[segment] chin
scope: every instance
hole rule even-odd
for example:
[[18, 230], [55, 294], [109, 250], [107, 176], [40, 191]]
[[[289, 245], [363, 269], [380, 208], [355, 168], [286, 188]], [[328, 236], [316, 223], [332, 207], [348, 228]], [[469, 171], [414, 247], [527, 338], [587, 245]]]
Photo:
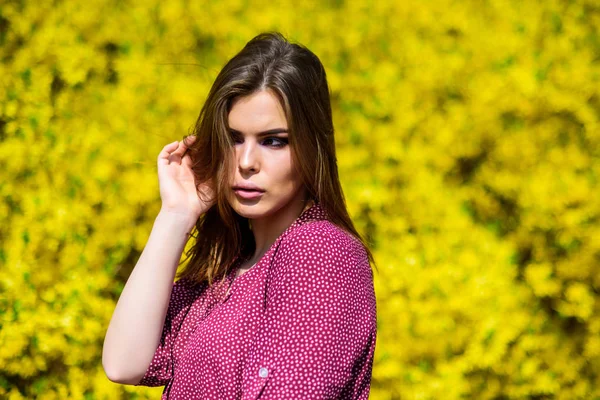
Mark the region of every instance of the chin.
[[239, 205], [239, 204], [233, 207], [237, 214], [245, 218], [252, 219], [256, 219], [264, 217], [268, 215], [268, 213], [264, 212], [261, 207], [251, 206]]
[[241, 216], [245, 218], [254, 219], [263, 217], [269, 215], [269, 208], [264, 201], [258, 200], [243, 200], [235, 198], [230, 200], [230, 204], [234, 211]]
[[281, 204], [274, 204], [264, 199], [254, 200], [244, 200], [235, 198], [230, 203], [230, 204], [236, 213], [245, 218], [252, 219], [259, 219], [271, 216], [281, 209]]

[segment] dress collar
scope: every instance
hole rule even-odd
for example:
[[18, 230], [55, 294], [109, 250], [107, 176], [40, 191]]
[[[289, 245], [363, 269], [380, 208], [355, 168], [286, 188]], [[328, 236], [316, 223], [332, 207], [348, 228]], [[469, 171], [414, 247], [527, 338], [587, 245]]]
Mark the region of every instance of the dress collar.
[[[318, 203], [314, 202], [311, 206], [301, 212], [300, 214], [285, 231], [281, 233], [269, 249], [255, 265], [251, 269], [258, 267], [258, 265], [264, 261], [271, 262], [272, 259], [283, 239], [292, 231], [297, 227], [310, 222], [317, 221], [326, 220], [328, 219], [328, 215], [324, 208]], [[227, 289], [222, 289], [227, 291], [224, 295], [225, 301], [230, 295], [229, 288], [232, 284], [234, 280], [234, 275], [237, 268], [244, 259], [237, 256], [234, 260], [232, 268], [225, 274], [224, 278]]]
[[[310, 222], [316, 221], [327, 220], [328, 218], [328, 214], [322, 206], [318, 203], [313, 201], [312, 205], [301, 212], [299, 216], [282, 232], [271, 246], [269, 250], [265, 254], [273, 252], [278, 246], [281, 241], [292, 231], [297, 227]], [[233, 264], [237, 266], [238, 264], [244, 260], [238, 256], [235, 260]]]
[[286, 230], [286, 232], [290, 230], [294, 227], [308, 222], [315, 221], [324, 220], [328, 219], [327, 213], [323, 207], [318, 203], [314, 202], [311, 206], [303, 211], [296, 219]]

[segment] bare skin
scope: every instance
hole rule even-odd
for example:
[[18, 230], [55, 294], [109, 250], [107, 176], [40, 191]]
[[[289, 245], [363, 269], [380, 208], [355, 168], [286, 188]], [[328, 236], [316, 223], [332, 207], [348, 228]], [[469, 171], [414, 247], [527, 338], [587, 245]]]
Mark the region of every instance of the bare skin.
[[[163, 148], [158, 157], [158, 174], [162, 204], [146, 245], [123, 289], [112, 316], [104, 341], [102, 361], [106, 375], [111, 381], [126, 384], [138, 384], [149, 366], [160, 340], [177, 268], [189, 234], [200, 216], [213, 205], [214, 190], [210, 181], [197, 185], [191, 169], [192, 161], [186, 151], [196, 137], [188, 137], [185, 141], [170, 143]], [[287, 131], [266, 135], [265, 131], [287, 129], [285, 116], [278, 101], [271, 93], [263, 91], [243, 98], [234, 104], [229, 115], [229, 125], [238, 132], [236, 137], [234, 169], [228, 201], [238, 214], [251, 220], [256, 246], [255, 254], [235, 272], [238, 277], [249, 270], [264, 254], [281, 233], [311, 204], [306, 201], [306, 191], [292, 163], [291, 151], [287, 142]], [[259, 199], [249, 200], [235, 194], [234, 185], [253, 184], [260, 186], [264, 192]]]
[[[157, 159], [162, 207], [155, 221], [147, 243], [128, 280], [117, 303], [106, 334], [103, 349], [102, 363], [107, 377], [114, 382], [126, 384], [138, 384], [150, 363], [159, 342], [165, 319], [175, 274], [188, 236], [200, 215], [208, 210], [213, 203], [204, 200], [213, 195], [209, 184], [200, 185], [197, 192], [190, 166], [191, 162], [189, 155], [182, 157], [187, 148], [184, 142], [174, 142], [164, 146]], [[187, 144], [191, 144], [195, 138], [189, 138]]]
[[291, 148], [288, 143], [288, 127], [285, 114], [276, 96], [267, 89], [238, 99], [234, 102], [228, 117], [228, 122], [235, 144], [235, 160], [231, 174], [231, 185], [254, 184], [264, 190], [263, 195], [256, 199], [248, 200], [236, 195], [233, 189], [228, 195], [228, 202], [238, 214], [250, 220], [256, 248], [253, 257], [248, 261], [250, 265], [254, 264], [287, 227], [296, 219], [306, 205], [306, 190], [299, 174], [294, 167]]

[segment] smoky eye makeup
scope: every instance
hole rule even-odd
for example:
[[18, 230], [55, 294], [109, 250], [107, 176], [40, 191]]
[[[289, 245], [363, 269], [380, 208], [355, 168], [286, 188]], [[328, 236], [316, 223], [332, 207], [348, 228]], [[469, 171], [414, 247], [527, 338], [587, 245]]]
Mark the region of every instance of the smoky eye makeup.
[[271, 136], [263, 139], [262, 142], [265, 145], [272, 147], [278, 148], [286, 146], [289, 142], [288, 137]]
[[231, 130], [229, 130], [229, 136], [234, 143], [239, 143], [243, 141], [243, 137], [242, 136], [239, 132]]

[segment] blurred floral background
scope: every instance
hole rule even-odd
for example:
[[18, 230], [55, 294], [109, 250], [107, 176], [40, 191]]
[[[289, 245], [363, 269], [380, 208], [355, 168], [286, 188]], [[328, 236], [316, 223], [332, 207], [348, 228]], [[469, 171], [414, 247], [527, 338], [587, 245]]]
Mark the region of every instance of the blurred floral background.
[[160, 206], [155, 160], [162, 146], [187, 135], [221, 66], [258, 32], [277, 30], [310, 48], [324, 62], [331, 88], [340, 172], [352, 217], [371, 244], [379, 267], [374, 271], [378, 305], [378, 340], [371, 394], [371, 399], [600, 399], [600, 4], [595, 0], [533, 0], [321, 1], [120, 1], [116, 0], [58, 1], [4, 0], [0, 10], [0, 399], [157, 399], [163, 389], [115, 385], [105, 377], [101, 364], [102, 341], [118, 296], [144, 246]]

